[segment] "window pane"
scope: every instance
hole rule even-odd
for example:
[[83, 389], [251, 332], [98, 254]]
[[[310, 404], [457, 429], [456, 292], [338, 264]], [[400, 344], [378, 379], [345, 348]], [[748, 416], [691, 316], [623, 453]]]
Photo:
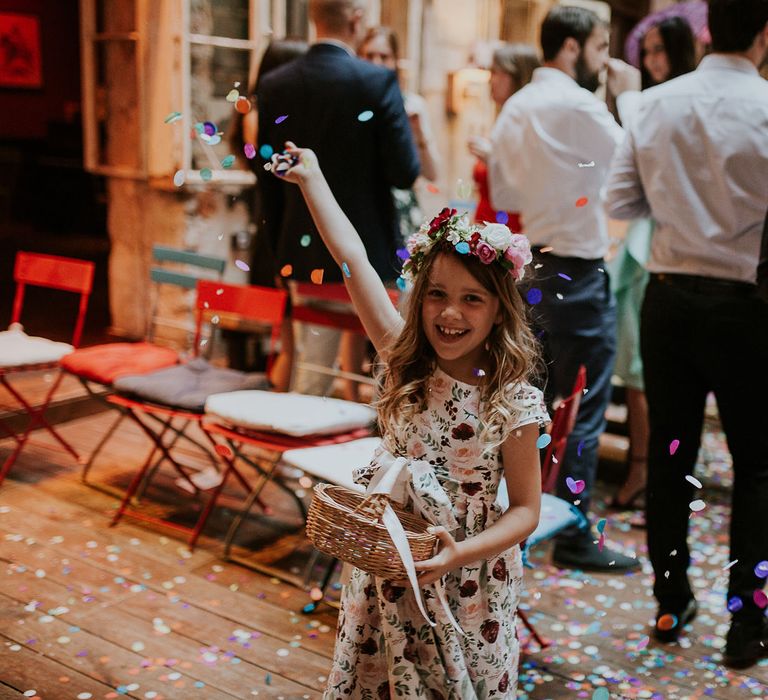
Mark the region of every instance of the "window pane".
[[231, 122], [235, 114], [234, 105], [225, 99], [227, 95], [239, 81], [238, 89], [242, 94], [246, 93], [250, 55], [250, 51], [192, 44], [191, 49], [191, 118], [193, 125], [198, 122], [212, 122], [220, 134], [221, 142], [209, 145], [203, 142], [197, 136], [193, 142], [192, 155], [192, 168], [197, 169], [218, 167], [222, 159], [232, 152], [229, 142]]
[[249, 39], [249, 0], [191, 0], [190, 7], [190, 32], [200, 34], [239, 39]]

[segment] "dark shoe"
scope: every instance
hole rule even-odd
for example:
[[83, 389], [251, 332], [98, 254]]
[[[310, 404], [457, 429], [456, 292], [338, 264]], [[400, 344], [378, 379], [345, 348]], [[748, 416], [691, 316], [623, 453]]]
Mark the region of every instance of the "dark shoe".
[[625, 555], [615, 550], [605, 547], [601, 551], [589, 532], [585, 532], [574, 537], [559, 537], [556, 541], [553, 553], [553, 563], [562, 568], [576, 569], [584, 571], [608, 573], [619, 571], [629, 571], [639, 569], [641, 565], [639, 560]]
[[753, 665], [761, 658], [768, 655], [768, 622], [764, 617], [754, 619], [742, 619], [733, 621], [727, 635], [724, 656], [724, 664], [732, 668], [742, 669]]
[[653, 637], [658, 641], [662, 643], [672, 643], [677, 641], [684, 627], [694, 619], [697, 613], [697, 604], [695, 599], [691, 598], [683, 610], [673, 610], [660, 607], [657, 613], [656, 619], [656, 623], [653, 629]]

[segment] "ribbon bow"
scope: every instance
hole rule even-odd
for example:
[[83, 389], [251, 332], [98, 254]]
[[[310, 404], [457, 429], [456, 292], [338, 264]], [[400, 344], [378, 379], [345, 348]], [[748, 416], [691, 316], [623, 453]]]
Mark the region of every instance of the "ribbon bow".
[[[437, 479], [432, 465], [422, 460], [409, 460], [404, 457], [395, 457], [383, 448], [374, 458], [372, 465], [377, 467], [366, 490], [366, 494], [385, 494], [397, 503], [405, 504], [407, 494], [411, 496], [418, 514], [433, 525], [441, 524], [451, 531], [458, 526], [450, 500]], [[391, 505], [387, 504], [382, 515], [382, 522], [392, 539], [413, 589], [417, 605], [424, 619], [433, 627], [437, 624], [429, 617], [424, 606], [413, 558], [404, 529]], [[450, 610], [442, 580], [434, 583], [438, 599], [452, 625], [460, 634], [464, 633]]]

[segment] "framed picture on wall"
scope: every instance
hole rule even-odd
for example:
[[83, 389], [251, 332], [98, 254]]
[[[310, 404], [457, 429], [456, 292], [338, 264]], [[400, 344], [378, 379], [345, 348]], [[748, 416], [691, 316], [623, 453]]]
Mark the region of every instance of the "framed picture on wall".
[[39, 18], [33, 15], [4, 12], [0, 12], [0, 87], [13, 88], [42, 88], [42, 65]]

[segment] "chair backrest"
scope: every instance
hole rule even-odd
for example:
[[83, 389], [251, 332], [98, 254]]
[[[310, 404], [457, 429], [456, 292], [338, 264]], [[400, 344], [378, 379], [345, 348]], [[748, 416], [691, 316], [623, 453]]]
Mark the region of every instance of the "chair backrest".
[[234, 285], [208, 280], [199, 280], [197, 284], [195, 339], [193, 352], [196, 356], [199, 351], [203, 320], [206, 315], [220, 313], [234, 314], [244, 319], [271, 326], [270, 343], [267, 371], [269, 371], [274, 360], [275, 349], [284, 317], [287, 298], [287, 293], [282, 290], [251, 285]]
[[[158, 323], [157, 313], [159, 302], [161, 285], [168, 285], [187, 290], [195, 290], [198, 281], [208, 272], [213, 274], [217, 280], [221, 279], [227, 264], [226, 259], [212, 256], [172, 247], [155, 244], [152, 252], [153, 264], [150, 270], [150, 279], [154, 284], [154, 290], [146, 335], [149, 340], [153, 339], [156, 325], [161, 325], [185, 329], [190, 329], [188, 325], [168, 320]], [[173, 268], [163, 267], [164, 264], [173, 264]]]
[[553, 416], [552, 427], [550, 432], [551, 440], [547, 448], [542, 466], [542, 492], [550, 493], [554, 490], [569, 436], [573, 429], [583, 393], [586, 386], [586, 366], [580, 365], [571, 394], [558, 405]]
[[72, 258], [19, 251], [15, 258], [14, 277], [16, 288], [11, 323], [19, 323], [21, 315], [26, 286], [38, 286], [76, 293], [80, 294], [80, 300], [77, 318], [74, 329], [71, 344], [77, 348], [81, 339], [84, 322], [92, 287], [95, 266], [93, 262]]

